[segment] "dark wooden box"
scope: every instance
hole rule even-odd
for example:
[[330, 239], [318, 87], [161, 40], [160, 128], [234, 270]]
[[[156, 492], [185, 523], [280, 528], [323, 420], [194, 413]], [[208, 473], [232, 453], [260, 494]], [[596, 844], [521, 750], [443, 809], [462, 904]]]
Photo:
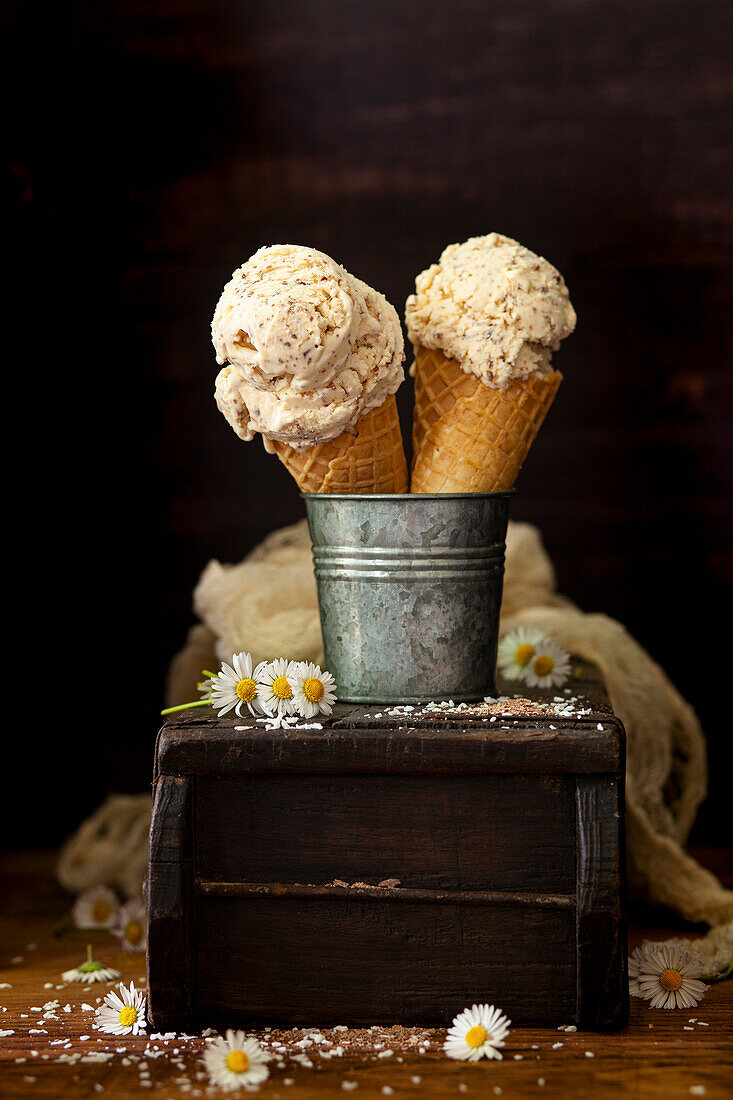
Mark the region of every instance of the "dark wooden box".
[[435, 715], [388, 715], [386, 708], [338, 706], [323, 730], [269, 731], [237, 718], [201, 717], [201, 711], [176, 717], [162, 728], [157, 745], [149, 874], [148, 986], [151, 1021], [158, 1029], [214, 1024], [446, 1024], [468, 1003], [486, 1001], [499, 1005], [516, 1022], [601, 1028], [621, 1026], [627, 1018], [625, 877], [623, 848], [624, 730], [595, 683], [584, 681], [573, 687], [572, 716], [529, 713], [491, 720], [481, 708]]

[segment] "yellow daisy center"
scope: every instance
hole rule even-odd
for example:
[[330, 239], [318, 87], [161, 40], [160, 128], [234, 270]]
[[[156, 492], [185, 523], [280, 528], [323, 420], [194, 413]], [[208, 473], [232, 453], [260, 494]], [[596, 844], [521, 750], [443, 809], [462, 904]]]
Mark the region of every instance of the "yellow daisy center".
[[521, 667], [526, 667], [529, 663], [535, 653], [535, 649], [532, 645], [524, 643], [518, 646], [515, 651], [514, 656], [515, 662]]
[[534, 662], [534, 667], [535, 673], [539, 676], [546, 676], [550, 674], [554, 668], [554, 660], [548, 655], [539, 655]]
[[226, 1062], [227, 1068], [234, 1073], [243, 1073], [250, 1067], [250, 1060], [247, 1054], [241, 1050], [236, 1050], [231, 1052], [227, 1055]]
[[137, 1017], [137, 1012], [135, 1008], [131, 1006], [125, 1006], [119, 1013], [119, 1021], [122, 1026], [127, 1027], [132, 1027], [136, 1021]]
[[279, 676], [274, 681], [272, 685], [272, 691], [276, 698], [283, 700], [292, 698], [293, 693], [290, 684], [285, 676]]
[[252, 702], [256, 696], [257, 690], [257, 686], [255, 680], [251, 678], [244, 678], [239, 681], [236, 686], [236, 693], [240, 700], [246, 703]]
[[102, 923], [108, 920], [111, 914], [111, 909], [109, 903], [104, 901], [96, 901], [92, 908], [92, 917], [95, 923]]
[[143, 929], [140, 922], [133, 920], [128, 923], [125, 928], [125, 938], [131, 943], [135, 945], [139, 944], [141, 942], [143, 935]]
[[325, 692], [323, 682], [314, 676], [305, 680], [303, 684], [303, 693], [310, 702], [317, 703], [323, 699]]
[[488, 1035], [484, 1027], [480, 1025], [476, 1025], [468, 1030], [465, 1037], [466, 1044], [473, 1048], [477, 1048], [481, 1046], [486, 1042]]
[[660, 976], [660, 983], [664, 989], [671, 992], [679, 989], [682, 984], [682, 975], [676, 970], [668, 967]]

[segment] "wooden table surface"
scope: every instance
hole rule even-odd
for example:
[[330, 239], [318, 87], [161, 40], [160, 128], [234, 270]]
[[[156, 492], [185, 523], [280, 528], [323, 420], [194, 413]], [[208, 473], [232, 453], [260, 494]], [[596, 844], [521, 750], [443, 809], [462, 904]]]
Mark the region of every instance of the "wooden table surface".
[[[358, 1096], [475, 1097], [591, 1097], [678, 1098], [694, 1096], [717, 1098], [733, 1096], [733, 980], [713, 986], [697, 1010], [659, 1011], [632, 997], [630, 1025], [618, 1034], [572, 1033], [519, 1027], [511, 1031], [502, 1062], [457, 1063], [447, 1060], [440, 1049], [445, 1032], [431, 1029], [426, 1050], [379, 1057], [377, 1049], [322, 1059], [312, 1046], [294, 1047], [317, 1026], [282, 1037], [287, 1048], [313, 1062], [310, 1068], [285, 1055], [283, 1068], [273, 1063], [270, 1080], [259, 1090], [268, 1100], [334, 1097], [354, 1092]], [[164, 1100], [175, 1097], [209, 1097], [221, 1094], [209, 1088], [199, 1060], [205, 1041], [202, 1037], [161, 1039], [103, 1036], [92, 1028], [93, 1013], [81, 1004], [95, 1006], [110, 986], [61, 985], [60, 973], [81, 961], [88, 940], [95, 945], [95, 957], [121, 971], [124, 982], [144, 986], [144, 961], [142, 955], [125, 955], [108, 932], [53, 934], [69, 903], [53, 878], [53, 852], [20, 852], [0, 858], [0, 1097], [110, 1097], [121, 1100], [150, 1093]], [[661, 914], [637, 909], [631, 943], [680, 934], [680, 928], [660, 927]], [[729, 883], [733, 882], [731, 853], [705, 851], [700, 857]], [[43, 1006], [58, 999], [55, 1019], [44, 1019]], [[89, 1060], [68, 1062], [75, 1053]]]

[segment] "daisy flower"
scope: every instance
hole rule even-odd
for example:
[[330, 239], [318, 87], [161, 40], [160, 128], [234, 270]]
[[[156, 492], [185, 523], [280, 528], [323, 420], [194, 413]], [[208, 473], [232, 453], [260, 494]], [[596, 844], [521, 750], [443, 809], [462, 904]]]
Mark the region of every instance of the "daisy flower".
[[[628, 960], [629, 992], [631, 996], [641, 997], [642, 996], [638, 980], [640, 963], [645, 959], [647, 953], [647, 949], [651, 948], [656, 950], [658, 946], [650, 941], [644, 941], [641, 946], [637, 947], [630, 954]], [[675, 945], [681, 944], [684, 946], [680, 940], [670, 941]]]
[[322, 672], [320, 667], [310, 662], [298, 662], [295, 667], [292, 680], [293, 700], [299, 714], [304, 718], [312, 718], [321, 713], [330, 715], [336, 700], [335, 688], [336, 684], [332, 675], [328, 671]]
[[680, 944], [655, 944], [646, 941], [638, 951], [636, 980], [639, 988], [639, 996], [649, 1001], [652, 1008], [691, 1008], [696, 1006], [703, 997], [708, 988], [699, 978], [702, 968], [701, 960]]
[[628, 962], [629, 992], [630, 996], [641, 997], [641, 992], [638, 980], [639, 968], [639, 964], [640, 960], [643, 956], [643, 947], [638, 947], [629, 955]]
[[279, 714], [289, 716], [297, 713], [294, 701], [294, 694], [293, 683], [297, 667], [295, 662], [280, 658], [267, 663], [259, 670], [257, 693], [258, 700], [264, 712], [269, 715]]
[[78, 982], [90, 984], [97, 982], [113, 981], [120, 978], [120, 973], [114, 969], [106, 967], [92, 958], [92, 947], [90, 943], [87, 947], [87, 960], [78, 967], [67, 971], [61, 974], [62, 980], [67, 983]]
[[529, 686], [542, 688], [562, 686], [570, 674], [570, 659], [568, 653], [555, 643], [545, 639], [537, 647], [534, 655], [525, 668], [524, 679]]
[[120, 910], [118, 927], [111, 932], [120, 939], [123, 950], [130, 952], [141, 952], [146, 950], [146, 910], [142, 902], [135, 900], [130, 900]]
[[207, 698], [214, 708], [220, 707], [218, 714], [219, 718], [233, 708], [237, 716], [241, 717], [243, 705], [253, 715], [261, 715], [263, 710], [258, 700], [258, 675], [265, 662], [254, 668], [251, 653], [241, 652], [233, 655], [231, 665], [223, 662], [219, 674], [211, 677], [200, 686], [200, 690], [208, 692]]
[[117, 921], [119, 910], [119, 903], [117, 897], [112, 890], [105, 886], [96, 886], [80, 894], [75, 903], [72, 912], [75, 926], [81, 929], [111, 929]]
[[181, 704], [163, 709], [160, 713], [166, 715], [208, 705], [218, 708], [218, 718], [235, 708], [237, 716], [242, 716], [241, 708], [244, 704], [252, 715], [260, 715], [264, 712], [257, 699], [258, 675], [265, 662], [253, 668], [252, 655], [243, 651], [233, 655], [231, 665], [223, 661], [219, 673], [203, 670], [202, 675], [207, 678], [197, 686], [203, 697], [198, 701]]
[[527, 667], [535, 655], [537, 647], [545, 640], [541, 631], [535, 628], [521, 627], [507, 633], [500, 643], [498, 650], [497, 661], [500, 672], [507, 680], [523, 680]]
[[120, 982], [119, 995], [113, 990], [105, 996], [103, 1004], [95, 1011], [95, 1019], [98, 1029], [104, 1032], [116, 1035], [137, 1034], [146, 1028], [145, 1013], [146, 999], [144, 995], [134, 987], [133, 981], [128, 989]]
[[484, 1004], [478, 1005], [474, 1004], [470, 1009], [466, 1009], [457, 1016], [447, 1034], [443, 1049], [450, 1058], [461, 1060], [475, 1061], [483, 1057], [501, 1060], [502, 1056], [498, 1049], [505, 1046], [505, 1040], [510, 1028], [510, 1021], [494, 1006]]
[[256, 1086], [265, 1081], [270, 1074], [266, 1062], [268, 1057], [255, 1039], [246, 1037], [243, 1031], [230, 1030], [226, 1032], [226, 1038], [218, 1037], [206, 1049], [203, 1060], [212, 1086], [217, 1086], [226, 1091], [233, 1091], [242, 1087]]

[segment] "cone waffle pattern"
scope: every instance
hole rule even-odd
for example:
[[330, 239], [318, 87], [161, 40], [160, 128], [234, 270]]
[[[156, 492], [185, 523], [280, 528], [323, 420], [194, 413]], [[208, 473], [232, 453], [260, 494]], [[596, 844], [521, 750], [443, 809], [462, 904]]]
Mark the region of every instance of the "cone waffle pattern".
[[282, 442], [271, 442], [268, 449], [277, 455], [294, 478], [302, 492], [315, 493], [408, 493], [408, 475], [402, 437], [394, 394], [390, 395], [380, 407], [370, 412], [358, 421], [356, 434], [344, 433], [333, 440], [315, 445], [301, 452]]
[[506, 490], [512, 487], [561, 382], [563, 376], [556, 370], [544, 376], [530, 378], [514, 383], [504, 390], [490, 388], [440, 352], [416, 346], [415, 401], [411, 493], [482, 492]]

